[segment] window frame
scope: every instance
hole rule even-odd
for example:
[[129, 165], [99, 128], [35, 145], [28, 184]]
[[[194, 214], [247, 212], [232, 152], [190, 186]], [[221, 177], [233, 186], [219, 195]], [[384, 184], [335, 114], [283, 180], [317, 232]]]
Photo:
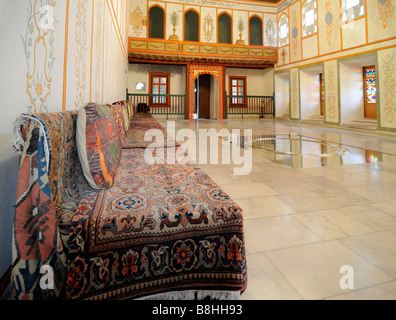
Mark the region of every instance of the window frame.
[[[168, 73], [149, 73], [149, 92], [150, 96], [149, 101], [149, 105], [152, 107], [169, 107], [169, 100], [170, 100], [168, 96], [165, 97], [165, 101], [163, 104], [160, 99], [159, 100], [159, 102], [154, 102], [154, 97], [157, 95], [159, 99], [163, 94], [154, 94], [153, 91], [153, 85], [154, 83], [153, 78], [155, 77], [162, 78], [166, 77], [167, 78], [166, 87], [166, 95], [169, 95], [170, 89], [170, 74]], [[161, 88], [161, 80], [159, 80], [159, 85]], [[161, 91], [159, 87], [159, 92]]]
[[[312, 36], [318, 33], [318, 4], [316, 0], [305, 0], [301, 8], [301, 15], [302, 35], [302, 39]], [[314, 9], [313, 7], [314, 13], [314, 22], [313, 26], [315, 27], [316, 31], [310, 33], [306, 32], [307, 28], [311, 27], [313, 25], [307, 26], [306, 25], [306, 17], [305, 17], [307, 12], [311, 11], [311, 10], [307, 11], [306, 12], [305, 6], [310, 3], [311, 3], [314, 2]], [[306, 33], [305, 35], [303, 34]]]
[[[285, 47], [286, 46], [290, 44], [290, 34], [289, 19], [288, 15], [286, 13], [282, 13], [278, 21], [278, 42], [279, 48]], [[287, 33], [286, 37], [281, 38], [281, 22], [283, 18], [284, 16], [286, 19], [286, 23], [282, 24], [282, 25], [286, 25], [287, 29]], [[281, 41], [282, 43], [285, 38], [287, 40], [285, 44], [281, 44]]]
[[[246, 76], [229, 76], [229, 84], [230, 96], [232, 96], [230, 99], [230, 103], [229, 107], [242, 107], [247, 108], [247, 99], [245, 98], [234, 98], [233, 91], [233, 86], [238, 88], [243, 87], [243, 92], [244, 91], [242, 96], [246, 96], [247, 78]], [[235, 86], [232, 83], [233, 80], [243, 80], [243, 86], [241, 86], [238, 84]], [[239, 102], [234, 103], [233, 101], [234, 99], [241, 100], [242, 100], [242, 103], [237, 103]], [[239, 90], [237, 89], [237, 96], [239, 96]]]
[[[365, 0], [359, 0], [359, 4], [353, 7], [346, 9], [346, 1], [348, 0], [342, 0], [341, 3], [341, 13], [340, 11], [341, 19], [341, 25], [347, 24], [359, 19], [366, 17], [367, 13], [366, 2]], [[360, 15], [351, 19], [349, 19], [350, 12], [353, 11], [353, 13], [358, 12], [361, 7], [365, 8], [364, 9], [364, 13]], [[356, 7], [358, 7], [357, 11]]]

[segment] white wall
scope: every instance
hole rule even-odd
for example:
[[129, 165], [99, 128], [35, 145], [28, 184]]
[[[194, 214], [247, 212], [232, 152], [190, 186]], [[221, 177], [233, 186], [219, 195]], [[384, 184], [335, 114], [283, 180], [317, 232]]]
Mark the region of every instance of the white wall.
[[301, 119], [304, 120], [316, 115], [320, 115], [320, 83], [319, 74], [323, 72], [322, 68], [312, 68], [308, 69], [300, 69], [300, 88], [301, 96], [300, 94], [301, 104]]
[[229, 85], [229, 76], [246, 76], [246, 85], [247, 91], [246, 95], [259, 96], [273, 96], [274, 89], [273, 80], [274, 73], [274, 69], [270, 68], [266, 69], [256, 69], [234, 68], [226, 68], [226, 77], [225, 81], [227, 94], [230, 94]]
[[0, 0], [0, 69], [3, 76], [0, 82], [1, 109], [0, 126], [0, 279], [11, 264], [11, 232], [14, 220], [17, 182], [19, 159], [12, 146], [12, 125], [18, 114], [30, 112], [58, 112], [64, 110], [73, 110], [90, 101], [102, 103], [111, 103], [125, 98], [125, 91], [127, 83], [127, 27], [129, 23], [127, 17], [129, 1], [114, 7], [107, 0], [39, 1], [18, 0], [20, 1]]
[[290, 116], [290, 76], [288, 72], [283, 73], [274, 75], [275, 87], [275, 109], [276, 107], [275, 113], [277, 117], [284, 116]]
[[346, 124], [354, 120], [364, 119], [364, 106], [363, 67], [366, 66], [375, 65], [375, 56], [369, 56], [371, 57], [358, 58], [346, 61], [340, 62], [340, 98], [341, 120], [341, 124]]
[[[170, 94], [185, 94], [186, 88], [186, 66], [170, 65], [165, 65], [143, 64], [130, 64], [128, 68], [128, 89], [129, 93], [136, 93], [149, 94], [149, 73], [170, 73]], [[136, 82], [142, 82], [146, 84], [146, 89], [143, 91], [136, 91]]]
[[360, 119], [364, 117], [363, 92], [363, 85], [362, 70], [360, 66], [350, 63], [340, 63], [340, 97], [341, 119], [341, 124], [346, 124], [355, 119]]

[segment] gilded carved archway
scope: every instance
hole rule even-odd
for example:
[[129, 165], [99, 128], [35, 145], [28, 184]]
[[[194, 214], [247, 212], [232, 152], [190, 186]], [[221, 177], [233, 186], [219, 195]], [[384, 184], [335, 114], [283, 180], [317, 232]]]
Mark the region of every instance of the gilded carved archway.
[[187, 66], [188, 87], [187, 90], [188, 115], [188, 119], [193, 119], [194, 111], [194, 84], [195, 80], [199, 75], [208, 74], [214, 76], [218, 81], [218, 120], [223, 120], [224, 116], [224, 95], [225, 87], [224, 89], [225, 66], [200, 65], [193, 64]]

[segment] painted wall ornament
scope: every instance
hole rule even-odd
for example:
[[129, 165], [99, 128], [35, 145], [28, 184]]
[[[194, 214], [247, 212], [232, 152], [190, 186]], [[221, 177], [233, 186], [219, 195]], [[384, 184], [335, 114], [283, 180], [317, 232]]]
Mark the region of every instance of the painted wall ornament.
[[134, 31], [135, 36], [139, 37], [143, 32], [144, 27], [148, 26], [147, 25], [147, 16], [144, 16], [144, 15], [140, 8], [138, 6], [134, 9], [133, 13], [130, 14], [130, 23], [132, 27], [133, 33]]
[[338, 119], [337, 118], [337, 85], [336, 70], [336, 66], [334, 65], [329, 65], [326, 69], [326, 94], [327, 98], [326, 102], [327, 110], [327, 118], [334, 120]]
[[270, 19], [268, 19], [265, 24], [265, 35], [268, 47], [269, 46], [276, 46], [276, 29], [275, 22], [274, 22]]
[[328, 45], [331, 46], [332, 40], [333, 22], [332, 5], [331, 0], [326, 0], [325, 10], [326, 10], [325, 20], [326, 24], [326, 33], [327, 37]]
[[77, 8], [76, 23], [75, 39], [77, 46], [75, 61], [76, 90], [76, 96], [75, 105], [77, 108], [81, 106], [86, 103], [85, 95], [86, 83], [86, 70], [87, 68], [85, 60], [88, 47], [87, 43], [88, 39], [87, 28], [87, 0], [79, 0]]
[[177, 35], [176, 34], [176, 26], [178, 25], [179, 21], [179, 14], [175, 11], [173, 11], [170, 16], [170, 20], [171, 24], [173, 27], [172, 32], [173, 30], [173, 34], [169, 37], [169, 40], [174, 41], [179, 41], [179, 39]]
[[383, 63], [382, 70], [383, 68], [382, 80], [382, 84], [384, 101], [382, 103], [384, 104], [384, 108], [383, 112], [384, 116], [384, 120], [390, 123], [394, 123], [396, 119], [395, 120], [396, 112], [396, 84], [394, 76], [394, 69], [393, 56], [387, 55], [383, 58]]
[[385, 30], [388, 24], [388, 19], [390, 19], [394, 14], [394, 7], [392, 3], [392, 0], [378, 0], [379, 17], [382, 23], [382, 26]]
[[245, 45], [245, 41], [242, 39], [243, 35], [243, 30], [244, 32], [245, 28], [242, 18], [241, 17], [238, 21], [237, 28], [239, 32], [239, 36], [240, 38], [236, 41], [236, 45]]
[[204, 19], [202, 28], [204, 37], [206, 41], [208, 41], [212, 40], [213, 35], [214, 27], [213, 19], [210, 14], [207, 14], [205, 18]]
[[56, 1], [41, 1], [35, 0], [33, 5], [29, 0], [29, 6], [27, 10], [27, 23], [25, 37], [21, 36], [27, 65], [26, 79], [27, 81], [26, 92], [29, 96], [31, 105], [27, 106], [29, 112], [37, 112], [48, 111], [47, 100], [51, 93], [52, 78], [51, 74], [55, 59], [54, 54], [54, 30], [57, 23], [54, 13], [54, 9], [56, 5]]

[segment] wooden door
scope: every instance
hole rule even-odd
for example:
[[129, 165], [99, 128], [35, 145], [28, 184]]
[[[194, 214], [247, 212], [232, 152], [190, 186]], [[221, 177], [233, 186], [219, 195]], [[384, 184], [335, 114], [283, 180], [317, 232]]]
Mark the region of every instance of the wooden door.
[[199, 118], [204, 118], [209, 119], [210, 117], [210, 81], [211, 75], [205, 74], [199, 76]]
[[375, 66], [363, 67], [364, 90], [364, 118], [377, 119], [376, 86], [376, 73]]

